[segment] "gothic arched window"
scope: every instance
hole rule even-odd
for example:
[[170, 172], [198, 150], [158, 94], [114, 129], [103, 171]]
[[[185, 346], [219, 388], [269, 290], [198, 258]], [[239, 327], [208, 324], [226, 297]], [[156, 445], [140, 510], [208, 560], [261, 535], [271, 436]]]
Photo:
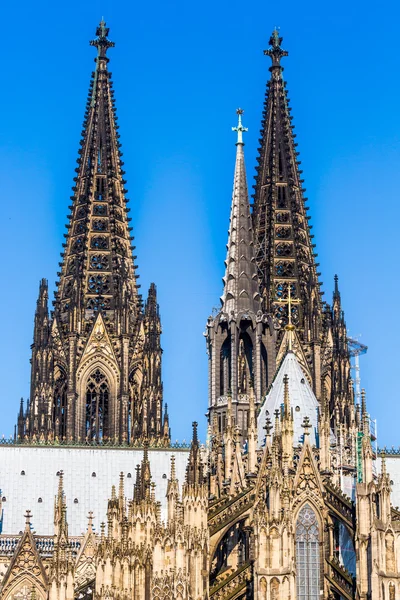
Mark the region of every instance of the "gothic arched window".
[[300, 511], [296, 524], [296, 547], [297, 587], [297, 600], [319, 600], [320, 596], [320, 551], [319, 546], [320, 538], [320, 534], [318, 522], [316, 514], [308, 503]]
[[90, 375], [87, 383], [86, 396], [86, 434], [89, 439], [103, 440], [109, 436], [109, 384], [104, 374], [98, 369]]
[[222, 396], [227, 394], [231, 388], [231, 368], [230, 335], [225, 340], [221, 348], [220, 355], [220, 390], [219, 395]]
[[57, 367], [55, 374], [55, 381], [53, 403], [53, 420], [55, 431], [55, 436], [61, 439], [66, 438], [67, 420], [67, 380], [65, 372]]

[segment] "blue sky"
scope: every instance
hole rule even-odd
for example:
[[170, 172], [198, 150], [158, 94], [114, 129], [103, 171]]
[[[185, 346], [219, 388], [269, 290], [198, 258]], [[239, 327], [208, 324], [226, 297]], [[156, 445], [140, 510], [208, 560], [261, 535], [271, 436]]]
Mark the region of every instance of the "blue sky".
[[263, 54], [273, 27], [279, 25], [289, 55], [284, 64], [324, 286], [326, 300], [331, 300], [334, 273], [338, 273], [349, 333], [369, 346], [368, 354], [360, 360], [362, 381], [367, 390], [369, 410], [378, 421], [379, 445], [400, 444], [397, 342], [400, 328], [396, 308], [400, 292], [398, 257], [399, 227], [399, 199], [398, 176], [400, 161], [398, 7], [397, 3], [345, 2], [239, 2], [234, 0], [194, 3], [179, 1], [143, 3], [98, 1], [60, 3], [23, 1], [2, 6], [2, 71], [0, 163], [1, 189], [2, 289], [0, 307], [2, 316], [0, 433], [11, 434], [20, 397], [28, 397], [33, 318], [40, 277], [46, 277], [54, 289], [91, 70], [95, 53], [88, 45], [103, 14], [117, 47], [109, 51], [128, 183], [142, 292], [153, 281], [157, 282], [163, 330], [165, 400], [169, 403], [173, 438], [190, 439], [191, 420], [201, 421], [200, 433], [204, 439], [207, 402], [207, 361], [203, 333], [206, 320], [213, 307], [219, 306], [234, 164], [236, 107], [245, 108], [247, 172], [251, 186], [269, 61]]

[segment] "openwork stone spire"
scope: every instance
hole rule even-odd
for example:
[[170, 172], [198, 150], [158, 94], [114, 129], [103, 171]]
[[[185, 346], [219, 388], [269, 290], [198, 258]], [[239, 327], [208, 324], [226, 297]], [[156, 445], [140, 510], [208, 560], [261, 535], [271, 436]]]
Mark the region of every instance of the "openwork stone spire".
[[[305, 203], [303, 184], [290, 111], [286, 88], [282, 73], [281, 59], [289, 54], [281, 48], [282, 38], [275, 29], [269, 41], [270, 46], [264, 53], [272, 59], [271, 76], [267, 86], [262, 125], [254, 199], [253, 216], [255, 235], [255, 253], [261, 292], [265, 308], [278, 322], [282, 328], [288, 323], [288, 302], [278, 302], [288, 298], [288, 290], [290, 285], [292, 299], [301, 301], [291, 304], [292, 320], [304, 345], [319, 343], [322, 313], [321, 309], [320, 288], [309, 220]], [[318, 395], [319, 375], [318, 356], [313, 356], [312, 365], [315, 388]]]
[[282, 38], [275, 29], [269, 41], [270, 46], [264, 53], [272, 59], [271, 77], [268, 83], [264, 107], [255, 190], [253, 216], [255, 231], [256, 258], [262, 293], [267, 308], [284, 326], [287, 321], [287, 307], [276, 303], [277, 300], [287, 297], [288, 285], [291, 285], [292, 297], [301, 299], [301, 306], [292, 306], [292, 317], [295, 324], [303, 328], [305, 337], [315, 338], [313, 327], [316, 315], [321, 311], [318, 276], [314, 259], [311, 230], [307, 213], [297, 152], [285, 82], [283, 81], [281, 59], [289, 54], [281, 48]]
[[237, 133], [237, 147], [230, 222], [229, 236], [227, 247], [227, 257], [225, 262], [224, 291], [222, 302], [223, 309], [230, 315], [233, 311], [236, 315], [240, 310], [253, 310], [257, 312], [261, 307], [258, 287], [257, 272], [254, 257], [253, 234], [248, 195], [247, 181], [245, 167], [243, 135], [247, 130], [242, 124], [243, 109], [237, 109], [238, 125], [231, 129]]
[[[108, 39], [109, 30], [102, 21], [96, 32], [97, 38], [89, 43], [97, 48], [96, 67], [91, 81], [83, 128], [73, 200], [71, 212], [56, 299], [56, 310], [69, 331], [82, 328], [84, 321], [96, 311], [121, 311], [123, 302], [128, 305], [131, 313], [137, 314], [140, 302], [135, 274], [135, 267], [132, 256], [130, 228], [125, 196], [126, 192], [122, 166], [118, 129], [110, 74], [107, 67], [109, 60], [105, 52], [115, 44]], [[72, 309], [77, 311], [74, 319], [68, 318]]]

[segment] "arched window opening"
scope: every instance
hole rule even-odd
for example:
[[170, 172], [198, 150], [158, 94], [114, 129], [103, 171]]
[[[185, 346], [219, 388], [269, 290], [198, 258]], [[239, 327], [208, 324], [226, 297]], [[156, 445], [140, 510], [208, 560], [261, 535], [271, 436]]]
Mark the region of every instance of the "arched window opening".
[[92, 373], [88, 380], [86, 394], [86, 434], [89, 439], [100, 441], [109, 437], [109, 386], [106, 376], [98, 369]]
[[55, 430], [55, 436], [62, 439], [66, 438], [67, 432], [67, 378], [65, 372], [57, 367], [55, 373], [55, 381], [53, 403], [53, 421]]
[[267, 351], [264, 344], [261, 342], [261, 393], [263, 397], [266, 393], [268, 389], [268, 358]]
[[389, 600], [395, 600], [396, 598], [395, 590], [395, 586], [393, 582], [390, 582], [389, 585]]
[[127, 425], [128, 437], [128, 443], [129, 443], [141, 436], [141, 424], [139, 421], [140, 412], [139, 391], [139, 384], [137, 378], [137, 370], [131, 373], [129, 380], [129, 389], [128, 412], [127, 417], [128, 421]]
[[250, 386], [253, 376], [253, 348], [251, 339], [247, 333], [240, 335], [238, 354], [238, 388], [239, 394], [247, 394], [250, 390]]
[[297, 600], [319, 600], [320, 596], [320, 552], [319, 548], [320, 538], [320, 532], [316, 514], [309, 504], [306, 504], [300, 512], [296, 524], [296, 559], [297, 575], [296, 579], [297, 585]]
[[271, 600], [278, 600], [279, 598], [279, 587], [280, 587], [278, 578], [277, 580], [275, 577], [271, 582]]
[[231, 360], [230, 339], [229, 335], [225, 340], [221, 348], [220, 355], [220, 390], [219, 395], [222, 396], [227, 395], [231, 388]]

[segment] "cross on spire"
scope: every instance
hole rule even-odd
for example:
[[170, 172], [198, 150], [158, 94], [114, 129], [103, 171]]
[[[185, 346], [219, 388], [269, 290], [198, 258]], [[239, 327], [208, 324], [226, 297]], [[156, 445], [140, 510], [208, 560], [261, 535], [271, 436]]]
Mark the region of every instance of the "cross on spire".
[[100, 23], [96, 30], [96, 34], [97, 38], [90, 41], [90, 45], [97, 47], [98, 51], [98, 58], [105, 58], [108, 48], [116, 46], [114, 45], [116, 44], [108, 39], [109, 29], [106, 25], [103, 17]]
[[264, 55], [266, 55], [270, 57], [272, 61], [272, 68], [281, 66], [280, 63], [282, 57], [288, 56], [288, 52], [282, 49], [281, 45], [283, 38], [279, 36], [279, 33], [276, 27], [273, 31], [269, 41], [270, 47], [264, 51]]
[[291, 284], [289, 283], [287, 287], [288, 294], [286, 299], [278, 299], [274, 302], [281, 304], [287, 304], [288, 308], [288, 322], [285, 328], [288, 333], [289, 338], [288, 342], [288, 348], [290, 352], [292, 349], [292, 335], [295, 328], [294, 324], [292, 322], [292, 305], [297, 305], [301, 303], [300, 299], [291, 297]]
[[242, 114], [244, 113], [244, 109], [239, 108], [235, 111], [238, 116], [238, 124], [236, 127], [232, 127], [232, 131], [237, 132], [237, 140], [236, 145], [240, 145], [239, 144], [243, 145], [244, 144], [243, 139], [243, 132], [247, 132], [248, 128], [243, 127], [242, 122]]

